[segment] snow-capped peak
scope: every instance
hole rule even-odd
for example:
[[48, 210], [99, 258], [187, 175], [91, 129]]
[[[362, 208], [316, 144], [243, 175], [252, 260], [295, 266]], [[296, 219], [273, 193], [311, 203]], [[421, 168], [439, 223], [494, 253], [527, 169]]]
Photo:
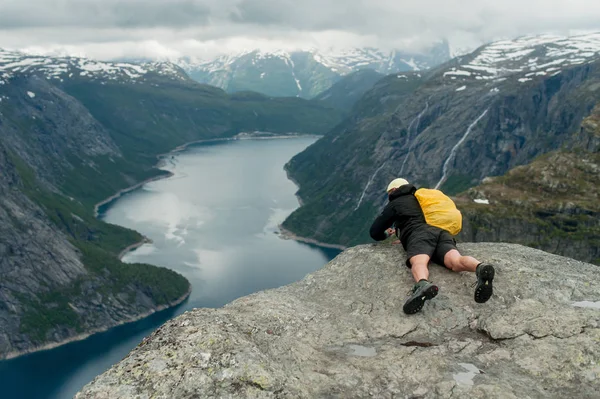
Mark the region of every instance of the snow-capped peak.
[[190, 56], [180, 59], [172, 60], [197, 81], [219, 87], [227, 91], [251, 90], [274, 96], [301, 96], [305, 98], [312, 98], [326, 90], [344, 75], [363, 69], [370, 69], [386, 75], [394, 73], [428, 69], [449, 60], [448, 43], [442, 42], [423, 54], [413, 54], [394, 50], [390, 51], [373, 48], [331, 48], [325, 49], [307, 48], [295, 50], [283, 49], [268, 50], [262, 49], [247, 50], [233, 54], [226, 54], [210, 59]]
[[[295, 57], [308, 56], [317, 63], [336, 73], [343, 75], [365, 68], [374, 69], [381, 73], [390, 73], [400, 71], [419, 70], [431, 67], [433, 63], [423, 57], [417, 55], [403, 54], [397, 51], [387, 51], [371, 48], [355, 48], [318, 50], [314, 48], [295, 51], [279, 50], [246, 50], [238, 53], [222, 55], [214, 59], [209, 60], [189, 57], [172, 61], [187, 71], [202, 70], [211, 73], [228, 70], [231, 65], [245, 58], [253, 58], [253, 64], [270, 59], [278, 59], [290, 61]], [[447, 60], [443, 58], [440, 62]]]
[[465, 61], [460, 60], [460, 66], [452, 68], [444, 73], [444, 77], [456, 80], [474, 79], [481, 80], [488, 80], [502, 78], [511, 75], [517, 75], [517, 79], [522, 83], [529, 81], [536, 76], [557, 75], [563, 68], [595, 61], [600, 59], [600, 32], [584, 35], [568, 37], [549, 35], [526, 36], [511, 40], [498, 41], [484, 46], [474, 52], [472, 56], [463, 57]]
[[17, 73], [24, 73], [39, 74], [49, 79], [63, 80], [74, 77], [84, 77], [94, 79], [116, 80], [137, 81], [146, 77], [148, 73], [154, 73], [177, 80], [187, 79], [186, 75], [180, 71], [176, 65], [170, 63], [158, 62], [138, 64], [119, 62], [103, 62], [80, 57], [52, 57], [28, 54], [0, 49], [0, 85]]

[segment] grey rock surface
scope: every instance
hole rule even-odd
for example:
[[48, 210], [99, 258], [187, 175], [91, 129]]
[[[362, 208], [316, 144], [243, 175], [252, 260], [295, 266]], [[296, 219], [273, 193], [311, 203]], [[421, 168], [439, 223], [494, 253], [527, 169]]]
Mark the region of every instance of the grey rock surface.
[[119, 158], [121, 154], [109, 133], [90, 113], [80, 102], [46, 80], [36, 76], [17, 78], [9, 84], [3, 85], [2, 95], [5, 99], [0, 105], [0, 130], [2, 134], [2, 142], [32, 168], [39, 179], [59, 187], [65, 175], [65, 171], [77, 167], [75, 161], [79, 161], [83, 164], [94, 164], [94, 157], [103, 156]]
[[[24, 312], [25, 302], [24, 298], [31, 298], [48, 290], [48, 287], [57, 287], [64, 286], [87, 274], [75, 248], [58, 228], [52, 224], [41, 209], [19, 190], [20, 180], [4, 146], [0, 140], [0, 358], [1, 359], [11, 352], [26, 350], [33, 346], [31, 338], [22, 332], [20, 316]], [[70, 334], [62, 331], [62, 340]]]
[[124, 359], [85, 387], [75, 398], [344, 398], [359, 397], [396, 398], [597, 398], [600, 391], [600, 310], [592, 305], [600, 303], [599, 267], [514, 244], [481, 243], [459, 245], [460, 251], [496, 265], [495, 295], [485, 304], [476, 304], [473, 299], [474, 274], [458, 274], [431, 264], [431, 280], [439, 285], [440, 293], [415, 316], [402, 314], [402, 304], [412, 284], [410, 273], [403, 265], [405, 257], [401, 247], [385, 245], [363, 245], [346, 250], [322, 269], [293, 284], [243, 297], [220, 309], [196, 309], [171, 320], [142, 342]]

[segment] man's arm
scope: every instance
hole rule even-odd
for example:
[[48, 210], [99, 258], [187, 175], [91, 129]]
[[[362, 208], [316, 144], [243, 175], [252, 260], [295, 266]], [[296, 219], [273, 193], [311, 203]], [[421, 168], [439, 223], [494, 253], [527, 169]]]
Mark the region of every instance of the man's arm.
[[370, 229], [370, 235], [374, 240], [379, 241], [385, 240], [389, 236], [386, 231], [386, 230], [392, 226], [395, 220], [395, 213], [392, 207], [387, 206], [382, 212], [373, 223]]

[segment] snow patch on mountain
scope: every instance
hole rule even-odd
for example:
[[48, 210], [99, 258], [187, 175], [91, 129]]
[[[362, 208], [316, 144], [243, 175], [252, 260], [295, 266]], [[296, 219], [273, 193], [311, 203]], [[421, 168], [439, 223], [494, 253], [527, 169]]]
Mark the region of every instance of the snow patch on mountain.
[[293, 61], [288, 53], [284, 52], [280, 53], [282, 54], [277, 55], [282, 58], [288, 67], [290, 67], [292, 76], [296, 83], [299, 93], [303, 92], [302, 91], [302, 87], [299, 80], [296, 75], [295, 72], [295, 66]]
[[389, 51], [375, 48], [329, 48], [325, 49], [309, 48], [294, 50], [279, 50], [269, 51], [256, 49], [222, 55], [208, 59], [201, 56], [190, 56], [170, 60], [188, 73], [190, 77], [200, 82], [216, 86], [228, 91], [251, 90], [274, 96], [300, 96], [306, 98], [313, 98], [330, 87], [343, 76], [365, 69], [370, 69], [386, 75], [390, 74], [429, 69], [449, 60], [448, 43], [442, 42], [437, 44], [423, 53], [411, 53], [394, 50]]
[[0, 84], [8, 80], [17, 73], [39, 74], [48, 79], [64, 80], [74, 76], [95, 79], [137, 81], [146, 78], [148, 74], [153, 73], [176, 80], [186, 80], [187, 76], [174, 64], [163, 62], [156, 62], [141, 64], [137, 64], [118, 62], [106, 62], [77, 57], [54, 57], [34, 55], [25, 53], [0, 49]]
[[485, 80], [496, 80], [500, 77], [515, 75], [519, 82], [531, 81], [535, 76], [546, 76], [551, 73], [554, 75], [559, 73], [563, 68], [595, 61], [600, 59], [600, 32], [580, 36], [568, 37], [549, 35], [526, 36], [513, 40], [505, 40], [492, 43], [482, 47], [470, 56], [459, 59], [460, 66], [447, 71], [443, 75], [450, 78]]
[[471, 72], [460, 70], [456, 70], [456, 68], [454, 68], [450, 71], [448, 71], [444, 73], [444, 76], [452, 75], [457, 76], [471, 76], [472, 74]]
[[[345, 75], [363, 68], [374, 69], [381, 73], [392, 73], [401, 70], [418, 70], [427, 69], [435, 65], [423, 57], [411, 56], [410, 58], [395, 51], [387, 51], [371, 48], [350, 48], [346, 49], [330, 49], [326, 50], [309, 49], [294, 51], [279, 50], [269, 51], [256, 50], [244, 51], [234, 54], [222, 55], [214, 59], [207, 60], [195, 57], [188, 57], [172, 61], [188, 72], [196, 70], [201, 70], [208, 73], [215, 73], [229, 70], [232, 65], [242, 58], [250, 56], [254, 58], [253, 63], [263, 60], [274, 59], [291, 60], [294, 56], [303, 55], [308, 55], [317, 63], [340, 75]], [[441, 56], [439, 62], [446, 61], [448, 57]]]

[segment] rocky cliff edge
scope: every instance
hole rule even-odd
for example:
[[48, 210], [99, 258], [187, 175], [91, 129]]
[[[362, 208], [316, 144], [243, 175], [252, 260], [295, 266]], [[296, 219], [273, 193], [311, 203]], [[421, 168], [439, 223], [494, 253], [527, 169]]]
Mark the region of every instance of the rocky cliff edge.
[[348, 249], [320, 270], [293, 284], [243, 297], [220, 309], [196, 309], [171, 320], [142, 342], [126, 358], [86, 386], [75, 398], [312, 398], [391, 397], [414, 398], [596, 398], [600, 389], [600, 269], [596, 266], [514, 244], [482, 243], [459, 245], [463, 252], [496, 265], [495, 296], [482, 306], [473, 301], [473, 273], [456, 274], [436, 265], [431, 266], [431, 279], [440, 286], [440, 295], [426, 304], [421, 313], [410, 317], [402, 313], [402, 304], [412, 284], [409, 272], [403, 265], [405, 255], [401, 248], [387, 245], [364, 245]]

